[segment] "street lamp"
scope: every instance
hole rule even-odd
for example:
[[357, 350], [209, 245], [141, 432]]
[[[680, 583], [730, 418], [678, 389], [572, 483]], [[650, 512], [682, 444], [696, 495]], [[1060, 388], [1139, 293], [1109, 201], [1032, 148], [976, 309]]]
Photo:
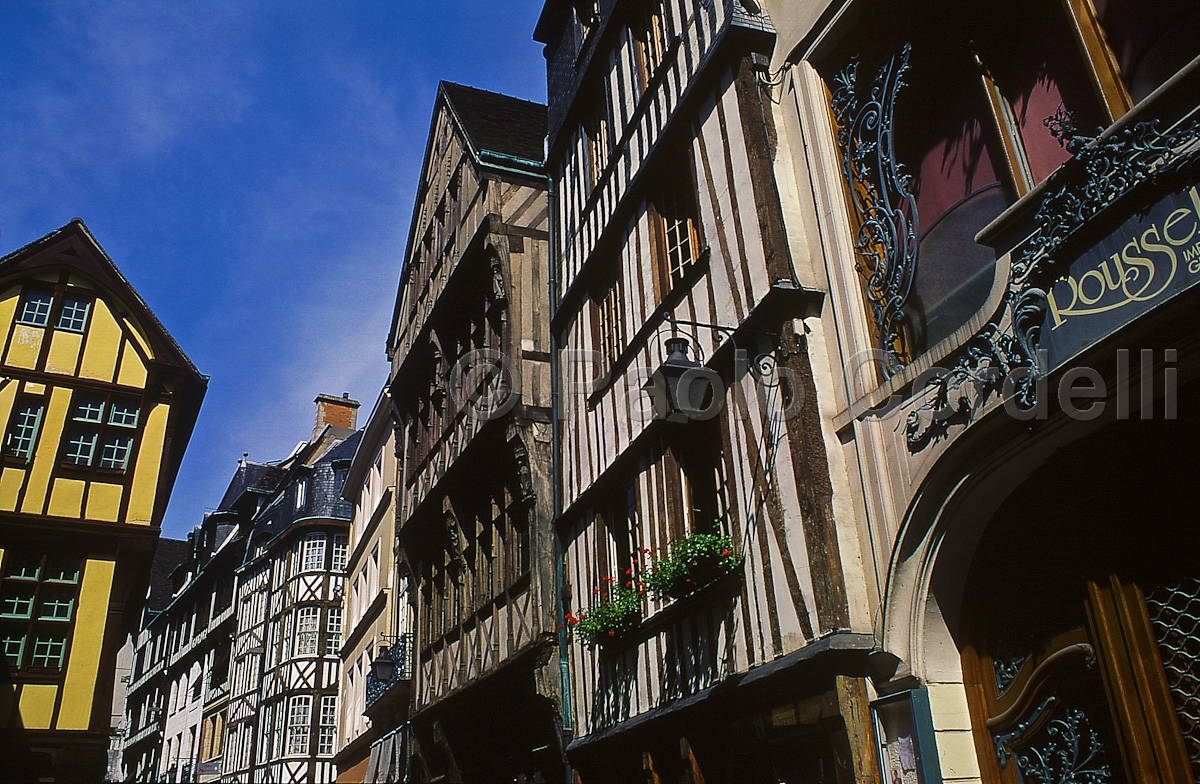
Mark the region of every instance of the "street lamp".
[[723, 398], [720, 375], [715, 371], [705, 367], [688, 356], [689, 341], [686, 337], [676, 336], [664, 340], [668, 355], [643, 388], [651, 397], [654, 409], [654, 419], [677, 423], [710, 419], [719, 413]]
[[380, 647], [371, 665], [373, 678], [378, 682], [383, 683], [388, 683], [394, 678], [396, 670], [396, 662], [389, 647]]

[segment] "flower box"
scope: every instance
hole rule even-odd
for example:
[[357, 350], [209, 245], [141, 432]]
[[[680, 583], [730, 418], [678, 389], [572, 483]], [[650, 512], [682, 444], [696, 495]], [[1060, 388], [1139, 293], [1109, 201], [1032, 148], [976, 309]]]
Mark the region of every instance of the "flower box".
[[703, 533], [697, 532], [670, 543], [666, 555], [653, 559], [643, 578], [644, 583], [657, 597], [679, 599], [685, 597], [715, 582], [740, 567], [744, 559], [735, 550], [731, 538], [722, 534]]
[[613, 578], [607, 576], [604, 580], [605, 587], [597, 590], [597, 601], [592, 607], [579, 615], [567, 614], [566, 621], [572, 632], [589, 645], [602, 646], [620, 642], [639, 626], [642, 618], [642, 596], [645, 592], [636, 581], [630, 580], [625, 586], [615, 587]]

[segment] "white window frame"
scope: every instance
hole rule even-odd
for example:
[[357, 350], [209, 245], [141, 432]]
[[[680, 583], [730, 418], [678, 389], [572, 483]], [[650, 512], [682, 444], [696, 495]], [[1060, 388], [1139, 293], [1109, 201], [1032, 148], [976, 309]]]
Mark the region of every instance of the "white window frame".
[[313, 656], [317, 653], [320, 624], [320, 609], [315, 606], [305, 606], [297, 609], [296, 632], [296, 656]]
[[312, 699], [312, 695], [298, 695], [290, 697], [289, 703], [286, 752], [287, 756], [308, 756], [309, 749]]
[[322, 533], [310, 533], [305, 537], [303, 551], [302, 571], [319, 571], [324, 570], [325, 566], [326, 534]]
[[321, 697], [320, 716], [320, 723], [317, 755], [330, 756], [334, 754], [336, 746], [337, 722], [337, 695], [326, 695]]

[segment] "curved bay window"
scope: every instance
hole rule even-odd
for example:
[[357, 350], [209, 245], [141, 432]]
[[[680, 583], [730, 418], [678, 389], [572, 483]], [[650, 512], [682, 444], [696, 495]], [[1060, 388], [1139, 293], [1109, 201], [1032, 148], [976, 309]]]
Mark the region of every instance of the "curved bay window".
[[[1174, 35], [1140, 5], [1127, 0], [1061, 0], [1027, 0], [1001, 5], [976, 5], [930, 0], [917, 9], [880, 3], [843, 37], [821, 68], [828, 88], [855, 237], [856, 262], [879, 345], [886, 355], [885, 374], [890, 376], [963, 326], [984, 305], [994, 281], [995, 253], [974, 241], [977, 233], [1016, 200], [1041, 183], [1070, 156], [1046, 121], [1063, 110], [1071, 114], [1075, 126], [1091, 134], [1127, 111], [1130, 106], [1190, 60], [1200, 47], [1194, 35], [1185, 50], [1165, 46]], [[1195, 29], [1197, 12], [1180, 8], [1175, 15], [1186, 29]], [[1167, 19], [1173, 0], [1154, 0]]]

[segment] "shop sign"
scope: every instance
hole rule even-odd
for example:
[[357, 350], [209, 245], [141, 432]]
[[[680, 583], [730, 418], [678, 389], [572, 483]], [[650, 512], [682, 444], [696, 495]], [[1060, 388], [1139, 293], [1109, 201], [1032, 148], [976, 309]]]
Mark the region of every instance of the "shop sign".
[[1194, 186], [1169, 196], [1142, 213], [1129, 218], [1117, 229], [1071, 263], [1067, 273], [1053, 284], [1047, 295], [1047, 312], [1042, 325], [1040, 347], [1047, 352], [1048, 371], [1057, 368], [1092, 344], [1121, 328], [1168, 299], [1200, 282], [1200, 186]]

